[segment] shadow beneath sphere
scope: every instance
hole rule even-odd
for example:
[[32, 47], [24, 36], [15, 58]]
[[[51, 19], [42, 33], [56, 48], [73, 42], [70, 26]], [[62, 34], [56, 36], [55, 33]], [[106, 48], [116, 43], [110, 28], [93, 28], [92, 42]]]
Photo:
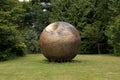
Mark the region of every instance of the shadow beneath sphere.
[[85, 61], [81, 60], [74, 60], [61, 62], [55, 61], [50, 61], [46, 59], [44, 59], [39, 62], [41, 63], [48, 63], [46, 64], [53, 63], [81, 63]]

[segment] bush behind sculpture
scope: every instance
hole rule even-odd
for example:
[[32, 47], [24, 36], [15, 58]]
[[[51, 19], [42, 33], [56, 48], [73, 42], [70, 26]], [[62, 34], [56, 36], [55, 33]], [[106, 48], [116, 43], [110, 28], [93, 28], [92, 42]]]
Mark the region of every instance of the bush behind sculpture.
[[1, 61], [5, 60], [10, 59], [17, 56], [24, 56], [26, 52], [26, 46], [23, 41], [24, 41], [24, 40], [20, 34], [15, 28], [15, 27], [1, 26], [0, 27], [0, 61]]
[[35, 31], [30, 29], [31, 30], [27, 30], [27, 32], [25, 29], [24, 35], [23, 33], [25, 40], [25, 42], [27, 47], [27, 51], [29, 51], [29, 53], [34, 53], [35, 54], [39, 52], [40, 52], [39, 49], [38, 36], [38, 35]]

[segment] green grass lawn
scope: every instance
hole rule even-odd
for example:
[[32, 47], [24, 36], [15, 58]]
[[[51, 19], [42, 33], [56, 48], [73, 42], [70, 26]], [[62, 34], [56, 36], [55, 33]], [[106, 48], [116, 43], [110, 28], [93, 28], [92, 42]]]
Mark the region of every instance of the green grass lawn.
[[120, 57], [117, 57], [105, 55], [80, 55], [76, 56], [72, 62], [61, 63], [49, 62], [42, 56], [44, 55], [38, 54], [30, 54], [25, 57], [19, 58], [13, 60], [2, 62], [0, 62], [0, 80], [120, 80]]

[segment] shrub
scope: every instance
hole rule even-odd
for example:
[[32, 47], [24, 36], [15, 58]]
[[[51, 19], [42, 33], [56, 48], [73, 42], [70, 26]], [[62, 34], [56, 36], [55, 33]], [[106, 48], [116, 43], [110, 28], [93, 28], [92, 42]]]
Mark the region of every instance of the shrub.
[[25, 43], [26, 43], [28, 51], [34, 53], [40, 52], [39, 51], [39, 44], [38, 40], [39, 36], [38, 38], [39, 35], [33, 30], [27, 30], [24, 35], [25, 39]]
[[120, 56], [120, 36], [119, 38], [120, 34], [120, 15], [119, 15], [115, 17], [113, 21], [113, 22], [110, 23], [106, 29], [105, 33], [108, 38], [108, 41], [113, 47], [114, 54], [117, 56]]
[[25, 53], [26, 48], [26, 45], [24, 43], [24, 39], [21, 35], [18, 30], [15, 29], [15, 27], [1, 26], [0, 27], [0, 60], [5, 60], [10, 59], [17, 56], [21, 56], [25, 55], [26, 51]]
[[11, 52], [15, 53], [16, 56], [24, 56], [26, 53], [26, 47], [25, 43], [21, 42], [17, 44], [13, 47], [13, 51]]
[[96, 54], [97, 52], [97, 46], [95, 45], [96, 44], [89, 41], [81, 41], [81, 43], [79, 53], [82, 54]]

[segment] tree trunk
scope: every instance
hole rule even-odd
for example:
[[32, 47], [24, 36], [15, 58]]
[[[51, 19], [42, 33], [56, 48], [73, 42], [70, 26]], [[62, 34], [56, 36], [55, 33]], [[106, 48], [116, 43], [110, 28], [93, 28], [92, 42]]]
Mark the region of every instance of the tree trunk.
[[101, 54], [100, 47], [100, 43], [97, 43], [98, 53], [99, 54]]

